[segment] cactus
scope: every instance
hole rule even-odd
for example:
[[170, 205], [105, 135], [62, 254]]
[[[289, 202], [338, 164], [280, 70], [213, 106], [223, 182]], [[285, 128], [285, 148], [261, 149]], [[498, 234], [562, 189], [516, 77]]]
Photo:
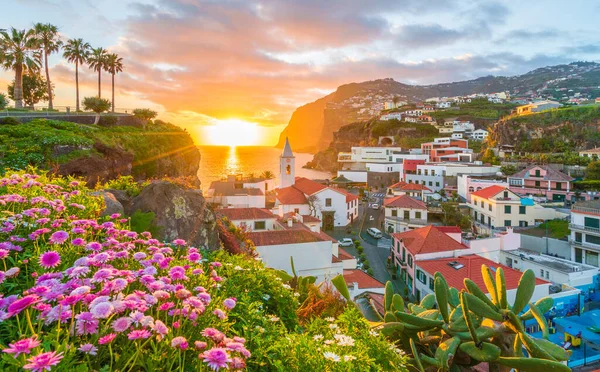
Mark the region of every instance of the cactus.
[[[535, 275], [530, 269], [524, 272], [518, 285], [515, 300], [512, 304], [508, 303], [503, 269], [498, 268], [494, 277], [490, 268], [484, 265], [481, 270], [490, 298], [472, 281], [466, 277], [464, 282], [466, 290], [460, 292], [453, 288], [449, 288], [444, 278], [437, 272], [434, 281], [434, 293], [424, 297], [418, 305], [409, 303], [406, 309], [400, 295], [394, 294], [392, 285], [386, 285], [384, 305], [386, 312], [382, 322], [373, 324], [389, 338], [412, 352], [413, 364], [418, 370], [447, 371], [464, 370], [481, 363], [488, 363], [489, 371], [507, 371], [512, 368], [520, 370], [569, 371], [568, 367], [561, 363], [569, 359], [571, 353], [547, 340], [547, 325], [542, 314], [552, 308], [553, 300], [547, 296], [531, 304], [531, 298], [535, 288]], [[542, 329], [544, 338], [536, 339], [525, 333], [522, 321], [535, 318]], [[530, 310], [521, 314], [528, 304]], [[523, 347], [527, 352], [528, 357], [524, 357]]]

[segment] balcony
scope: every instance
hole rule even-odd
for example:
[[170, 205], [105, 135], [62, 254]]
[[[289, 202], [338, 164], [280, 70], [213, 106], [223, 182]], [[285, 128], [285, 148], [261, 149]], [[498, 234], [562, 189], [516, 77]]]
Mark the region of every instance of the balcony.
[[578, 242], [574, 240], [571, 238], [569, 238], [569, 243], [576, 247], [580, 247], [588, 249], [591, 249], [595, 251], [600, 252], [600, 245], [593, 244], [585, 242]]
[[338, 162], [351, 162], [352, 160], [352, 154], [350, 153], [345, 153], [342, 152], [338, 153]]
[[572, 230], [580, 230], [595, 233], [600, 233], [600, 228], [591, 227], [582, 225], [573, 224], [569, 224], [569, 228]]
[[577, 206], [577, 204], [575, 204], [572, 208], [572, 212], [577, 212], [588, 213], [593, 214], [600, 215], [600, 209], [594, 208], [590, 208], [581, 206]]
[[392, 222], [395, 224], [412, 225], [425, 226], [429, 225], [428, 221], [425, 219], [406, 219], [402, 217], [394, 216], [386, 216], [385, 219], [386, 222]]

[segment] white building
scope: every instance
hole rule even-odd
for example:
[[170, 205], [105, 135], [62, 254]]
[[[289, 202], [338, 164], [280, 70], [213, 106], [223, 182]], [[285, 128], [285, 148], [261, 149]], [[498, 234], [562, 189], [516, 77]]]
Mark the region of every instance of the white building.
[[507, 187], [509, 186], [505, 179], [496, 179], [487, 177], [485, 178], [479, 178], [466, 174], [457, 176], [457, 192], [459, 196], [468, 202], [472, 201], [471, 200], [471, 193], [481, 190], [490, 186], [499, 185], [497, 186]]
[[451, 107], [451, 102], [445, 101], [441, 101], [443, 102], [437, 102], [436, 104], [436, 108], [441, 109], [446, 109]]
[[465, 175], [488, 176], [495, 176], [500, 170], [500, 166], [490, 166], [477, 163], [473, 164], [469, 163], [431, 163], [417, 165], [416, 174], [405, 174], [405, 181], [409, 183], [416, 183], [424, 185], [437, 192], [448, 186], [456, 186], [458, 175]]
[[237, 227], [240, 228], [246, 229], [246, 231], [262, 231], [275, 230], [277, 222], [278, 216], [273, 214], [269, 210], [260, 208], [222, 208], [215, 211], [219, 217], [225, 217], [233, 224]]
[[596, 267], [600, 267], [600, 261], [598, 257], [600, 250], [600, 200], [590, 200], [592, 201], [580, 202], [575, 203], [571, 209], [571, 224], [569, 225], [571, 232], [570, 239], [572, 252], [570, 257], [574, 258], [575, 262], [582, 263]]
[[489, 134], [490, 133], [486, 130], [482, 129], [478, 129], [474, 131], [473, 131], [471, 135], [471, 139], [474, 140], [481, 141], [486, 140]]
[[352, 147], [350, 152], [338, 152], [338, 163], [340, 163], [340, 168], [344, 170], [366, 170], [366, 163], [377, 163], [394, 162], [394, 154], [402, 154], [402, 148], [398, 147]]
[[295, 172], [295, 157], [291, 149], [287, 136], [284, 149], [280, 158], [280, 179], [279, 188], [283, 188], [288, 187], [294, 184]]
[[385, 294], [385, 284], [379, 281], [360, 270], [356, 269], [345, 269], [343, 272], [343, 276], [349, 290], [350, 296], [353, 299], [355, 299], [362, 294], [366, 292], [381, 294]]
[[265, 208], [265, 196], [268, 191], [275, 188], [275, 179], [256, 178], [244, 177], [237, 175], [229, 175], [226, 180], [214, 181], [212, 182], [205, 196], [207, 202], [220, 205], [224, 207], [246, 208], [250, 207], [261, 208]]
[[392, 233], [403, 232], [411, 229], [423, 227], [427, 225], [428, 213], [426, 204], [419, 200], [410, 197], [406, 195], [402, 195], [384, 199], [384, 225], [387, 232]]
[[398, 112], [394, 112], [392, 113], [387, 113], [380, 116], [380, 120], [385, 121], [391, 120], [393, 119], [401, 121], [403, 117], [403, 113]]
[[463, 133], [467, 132], [471, 132], [475, 130], [474, 125], [474, 124], [469, 121], [463, 121], [455, 120], [453, 123], [453, 132], [463, 132]]

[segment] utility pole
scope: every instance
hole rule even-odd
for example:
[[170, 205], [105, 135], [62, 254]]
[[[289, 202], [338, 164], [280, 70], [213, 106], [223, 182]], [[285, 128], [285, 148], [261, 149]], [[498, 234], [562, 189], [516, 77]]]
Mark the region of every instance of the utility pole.
[[545, 225], [546, 243], [546, 253], [548, 256], [549, 252], [549, 248], [548, 233], [548, 221], [550, 220], [545, 220]]

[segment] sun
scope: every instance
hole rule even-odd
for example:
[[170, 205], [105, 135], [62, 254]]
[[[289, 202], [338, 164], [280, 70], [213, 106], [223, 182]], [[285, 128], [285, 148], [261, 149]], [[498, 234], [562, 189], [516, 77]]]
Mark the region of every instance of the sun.
[[212, 145], [241, 146], [251, 146], [259, 143], [259, 129], [257, 124], [239, 119], [216, 119], [214, 125], [206, 126], [205, 130]]

